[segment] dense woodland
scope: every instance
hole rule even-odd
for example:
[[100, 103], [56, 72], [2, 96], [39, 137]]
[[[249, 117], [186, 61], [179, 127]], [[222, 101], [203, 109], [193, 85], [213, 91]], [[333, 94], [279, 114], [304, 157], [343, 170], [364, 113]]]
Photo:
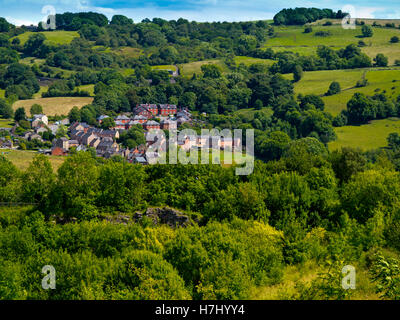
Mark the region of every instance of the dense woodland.
[[[299, 25], [325, 18], [344, 18], [341, 11], [296, 8], [283, 10], [276, 15], [273, 24], [263, 21], [226, 23], [198, 23], [185, 20], [169, 21], [157, 18], [136, 23], [124, 16], [114, 16], [110, 21], [103, 15], [95, 13], [65, 13], [56, 16], [57, 30], [76, 31], [81, 35], [69, 44], [55, 45], [46, 41], [41, 23], [23, 45], [16, 36], [29, 30], [13, 26], [0, 17], [0, 89], [5, 90], [5, 99], [0, 99], [0, 117], [13, 119], [23, 128], [27, 121], [25, 111], [10, 107], [15, 101], [29, 99], [40, 90], [38, 79], [45, 76], [54, 80], [42, 97], [90, 96], [78, 86], [94, 84], [94, 102], [80, 109], [74, 107], [68, 115], [71, 122], [80, 121], [97, 126], [97, 116], [130, 112], [140, 103], [176, 104], [189, 109], [198, 121], [190, 128], [254, 129], [256, 162], [253, 175], [235, 176], [235, 168], [216, 165], [133, 165], [118, 157], [107, 160], [97, 157], [91, 152], [79, 152], [69, 156], [55, 173], [46, 156], [38, 155], [24, 172], [20, 170], [4, 157], [0, 155], [0, 203], [25, 204], [21, 207], [0, 208], [0, 299], [251, 299], [256, 288], [282, 284], [287, 267], [300, 268], [310, 262], [327, 267], [320, 276], [281, 297], [287, 299], [350, 299], [355, 292], [342, 290], [340, 286], [342, 265], [353, 264], [368, 273], [373, 293], [384, 299], [400, 299], [400, 273], [398, 269], [398, 254], [400, 250], [400, 136], [392, 133], [388, 138], [388, 148], [366, 152], [350, 148], [329, 152], [326, 144], [336, 139], [334, 128], [400, 115], [400, 98], [390, 99], [382, 92], [370, 97], [357, 92], [347, 103], [347, 109], [335, 117], [326, 111], [321, 95], [294, 95], [294, 83], [302, 78], [304, 71], [347, 69], [385, 66], [389, 63], [383, 54], [373, 59], [364, 54], [356, 43], [339, 50], [320, 45], [315, 55], [304, 56], [289, 51], [279, 52], [262, 48], [263, 44], [275, 35], [274, 25]], [[148, 218], [128, 224], [113, 221], [122, 216], [130, 217], [149, 208], [166, 206], [180, 210], [190, 218], [192, 224], [184, 229], [155, 224]], [[217, 65], [207, 64], [191, 77], [177, 77], [172, 81], [169, 72], [150, 68], [157, 65], [171, 65], [215, 58], [221, 58], [229, 70], [224, 71]], [[44, 291], [41, 287], [41, 267], [52, 264], [57, 270], [57, 290]], [[143, 143], [143, 132], [135, 127], [121, 135], [119, 142], [131, 148]], [[275, 64], [236, 64], [234, 58], [239, 55], [274, 60]], [[113, 51], [122, 47], [133, 47], [142, 53], [136, 57], [126, 57]], [[332, 96], [342, 91], [338, 82], [333, 82], [325, 95]], [[23, 64], [20, 59], [44, 59], [44, 64]], [[236, 111], [250, 108], [256, 109], [254, 118]], [[135, 72], [126, 76], [118, 70], [131, 67]], [[366, 25], [362, 35], [367, 38], [370, 31]], [[55, 137], [47, 134], [45, 145]], [[67, 76], [54, 68], [70, 71]], [[290, 81], [282, 74], [294, 74]], [[365, 80], [356, 85], [366, 86]]]

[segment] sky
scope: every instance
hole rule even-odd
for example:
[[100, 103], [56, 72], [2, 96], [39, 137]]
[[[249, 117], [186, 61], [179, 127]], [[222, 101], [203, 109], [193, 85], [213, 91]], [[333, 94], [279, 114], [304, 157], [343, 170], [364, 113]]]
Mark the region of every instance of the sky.
[[[270, 19], [283, 8], [306, 7], [329, 8], [336, 10], [347, 8], [346, 12], [354, 12], [353, 17], [363, 18], [400, 19], [400, 0], [313, 0], [306, 1], [290, 0], [160, 0], [41, 0], [0, 0], [0, 16], [17, 25], [24, 25], [36, 24], [49, 14], [53, 13], [48, 6], [52, 6], [56, 13], [90, 11], [102, 13], [110, 18], [116, 14], [122, 14], [131, 18], [137, 23], [146, 18], [158, 17], [170, 20], [182, 18], [201, 22], [206, 21], [245, 21]], [[354, 9], [348, 10], [349, 6]]]

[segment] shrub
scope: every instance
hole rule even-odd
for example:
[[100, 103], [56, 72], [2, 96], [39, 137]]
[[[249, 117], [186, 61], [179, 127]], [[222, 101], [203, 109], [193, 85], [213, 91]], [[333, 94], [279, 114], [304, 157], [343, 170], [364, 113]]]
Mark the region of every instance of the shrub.
[[367, 44], [363, 41], [361, 39], [358, 43], [358, 47], [365, 47], [366, 45]]
[[305, 26], [304, 33], [311, 33], [313, 30], [311, 26], [307, 26], [306, 28]]
[[329, 31], [319, 31], [315, 33], [315, 36], [324, 37], [326, 37], [331, 36], [331, 32]]
[[373, 35], [373, 31], [371, 27], [367, 25], [364, 25], [362, 28], [362, 36], [365, 37], [372, 37]]
[[341, 92], [341, 88], [339, 83], [335, 81], [331, 83], [329, 88], [326, 94], [328, 96], [330, 96]]

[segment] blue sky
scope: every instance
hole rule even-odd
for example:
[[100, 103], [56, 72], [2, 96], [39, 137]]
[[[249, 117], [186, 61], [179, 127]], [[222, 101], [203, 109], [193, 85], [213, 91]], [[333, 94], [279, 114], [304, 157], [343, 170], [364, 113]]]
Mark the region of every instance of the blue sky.
[[338, 10], [348, 5], [355, 7], [355, 17], [374, 18], [400, 18], [400, 5], [399, 0], [325, 0], [321, 1], [313, 0], [307, 1], [287, 0], [168, 0], [72, 0], [0, 0], [0, 16], [6, 17], [10, 21], [18, 25], [36, 23], [43, 19], [42, 7], [52, 5], [58, 14], [64, 12], [94, 11], [103, 13], [111, 18], [115, 14], [123, 14], [138, 22], [145, 18], [159, 17], [170, 20], [182, 17], [189, 20], [204, 21], [246, 21], [272, 18], [275, 13], [284, 8], [300, 6], [305, 7], [330, 8]]

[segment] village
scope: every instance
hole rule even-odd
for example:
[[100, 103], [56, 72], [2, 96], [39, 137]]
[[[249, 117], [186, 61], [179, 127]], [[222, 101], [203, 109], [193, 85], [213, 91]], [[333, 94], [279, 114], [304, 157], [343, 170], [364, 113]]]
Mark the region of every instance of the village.
[[[108, 159], [115, 156], [119, 156], [131, 163], [139, 163], [144, 165], [157, 163], [157, 159], [161, 157], [161, 152], [167, 152], [169, 147], [164, 134], [161, 139], [157, 133], [168, 131], [178, 135], [183, 124], [192, 124], [193, 120], [192, 114], [185, 108], [179, 108], [175, 105], [140, 104], [131, 113], [121, 114], [113, 118], [115, 125], [107, 129], [100, 128], [103, 122], [111, 116], [102, 115], [97, 118], [98, 126], [90, 125], [84, 122], [76, 122], [72, 123], [67, 119], [59, 120], [51, 125], [48, 118], [45, 114], [34, 115], [30, 121], [31, 129], [24, 132], [20, 137], [15, 127], [8, 130], [9, 134], [13, 139], [0, 138], [0, 148], [6, 149], [19, 148], [12, 142], [17, 143], [21, 138], [27, 141], [45, 142], [43, 138], [45, 133], [50, 131], [54, 136], [51, 142], [51, 147], [45, 148], [39, 148], [39, 152], [48, 155], [64, 157], [73, 152], [95, 150], [96, 156]], [[198, 136], [188, 135], [179, 135], [176, 144], [179, 148], [187, 152], [193, 149], [199, 150], [210, 149], [237, 151], [241, 149], [241, 139], [214, 135], [202, 135]], [[130, 149], [117, 142], [122, 133], [136, 127], [143, 129], [145, 143]], [[65, 135], [61, 137], [55, 137], [60, 132], [60, 128], [65, 128]], [[160, 146], [155, 153], [152, 147], [156, 144]]]

